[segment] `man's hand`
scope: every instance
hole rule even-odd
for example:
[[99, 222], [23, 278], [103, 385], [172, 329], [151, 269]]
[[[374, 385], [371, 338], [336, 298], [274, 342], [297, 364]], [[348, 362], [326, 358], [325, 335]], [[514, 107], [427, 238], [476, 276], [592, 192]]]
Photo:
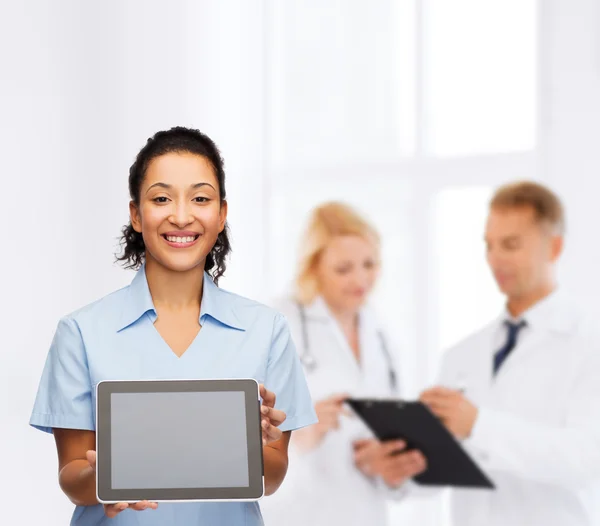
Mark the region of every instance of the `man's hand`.
[[458, 391], [442, 387], [435, 387], [423, 392], [420, 397], [420, 401], [427, 405], [430, 410], [442, 421], [449, 431], [459, 439], [465, 439], [470, 436], [478, 414], [478, 409]]
[[366, 476], [380, 476], [389, 487], [396, 488], [409, 479], [425, 471], [427, 465], [425, 457], [418, 451], [405, 452], [406, 445], [404, 441], [391, 441], [382, 443], [374, 439], [357, 441], [353, 444], [355, 464]]

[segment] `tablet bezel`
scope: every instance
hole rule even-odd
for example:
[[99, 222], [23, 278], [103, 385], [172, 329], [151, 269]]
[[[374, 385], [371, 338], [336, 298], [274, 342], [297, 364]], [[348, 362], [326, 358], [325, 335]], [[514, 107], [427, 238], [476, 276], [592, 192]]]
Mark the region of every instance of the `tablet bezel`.
[[[96, 484], [98, 501], [102, 503], [133, 502], [144, 500], [155, 502], [226, 501], [256, 501], [264, 496], [264, 477], [259, 384], [255, 379], [212, 379], [208, 380], [109, 380], [99, 382], [96, 387], [96, 449], [97, 453]], [[242, 487], [204, 488], [159, 488], [141, 489], [137, 488], [115, 489], [111, 487], [112, 470], [111, 461], [111, 394], [116, 393], [156, 393], [179, 392], [229, 392], [244, 392], [245, 398], [247, 453], [249, 478], [249, 485]]]

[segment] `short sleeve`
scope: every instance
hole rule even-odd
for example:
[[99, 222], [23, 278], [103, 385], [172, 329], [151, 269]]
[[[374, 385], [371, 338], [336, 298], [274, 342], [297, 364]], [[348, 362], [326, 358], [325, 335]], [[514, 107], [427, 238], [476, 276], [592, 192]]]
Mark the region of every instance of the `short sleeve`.
[[283, 431], [288, 431], [298, 429], [318, 422], [303, 370], [293, 342], [287, 322], [281, 314], [277, 314], [274, 321], [273, 333], [265, 381], [265, 387], [276, 394], [276, 407], [286, 413], [287, 417], [285, 421], [279, 428]]
[[30, 425], [45, 432], [51, 433], [53, 428], [57, 428], [91, 430], [95, 430], [92, 397], [92, 389], [84, 345], [80, 331], [75, 321], [70, 318], [62, 318], [58, 325], [46, 360], [30, 420]]

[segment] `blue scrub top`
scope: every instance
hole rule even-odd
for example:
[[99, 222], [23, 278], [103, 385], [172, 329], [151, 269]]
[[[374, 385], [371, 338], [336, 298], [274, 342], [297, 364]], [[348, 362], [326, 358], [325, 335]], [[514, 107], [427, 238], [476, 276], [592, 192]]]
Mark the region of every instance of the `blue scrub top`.
[[[137, 273], [131, 284], [60, 320], [44, 368], [30, 422], [36, 428], [51, 434], [53, 428], [95, 430], [95, 385], [102, 380], [168, 379], [253, 378], [277, 395], [276, 407], [286, 412], [288, 418], [280, 428], [284, 431], [297, 429], [317, 422], [301, 366], [285, 318], [275, 310], [218, 288], [209, 275], [205, 273], [200, 318], [201, 329], [192, 344], [181, 357], [176, 357], [153, 325], [157, 317], [143, 267]], [[107, 519], [102, 506], [76, 507], [71, 526], [189, 526], [204, 525], [251, 526], [263, 524], [258, 502], [207, 503], [160, 503], [158, 509], [139, 512], [126, 510], [113, 519]]]

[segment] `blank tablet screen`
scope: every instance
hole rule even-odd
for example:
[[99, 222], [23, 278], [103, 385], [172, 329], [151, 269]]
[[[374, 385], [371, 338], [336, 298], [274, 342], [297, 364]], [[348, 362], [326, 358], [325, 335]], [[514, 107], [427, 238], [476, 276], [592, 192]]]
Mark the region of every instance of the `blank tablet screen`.
[[97, 386], [97, 484], [98, 500], [105, 503], [142, 500], [161, 501], [224, 500], [259, 500], [264, 493], [259, 384], [253, 379], [207, 379], [203, 380], [115, 380], [99, 382]]
[[237, 487], [249, 485], [248, 462], [248, 449], [246, 433], [245, 398], [243, 391], [229, 392], [111, 393], [111, 446], [112, 489], [143, 488], [166, 488]]

